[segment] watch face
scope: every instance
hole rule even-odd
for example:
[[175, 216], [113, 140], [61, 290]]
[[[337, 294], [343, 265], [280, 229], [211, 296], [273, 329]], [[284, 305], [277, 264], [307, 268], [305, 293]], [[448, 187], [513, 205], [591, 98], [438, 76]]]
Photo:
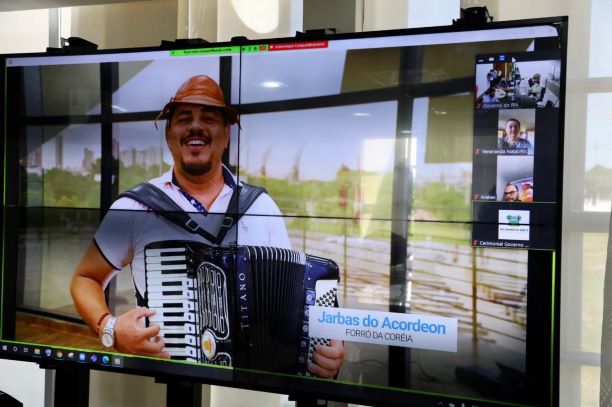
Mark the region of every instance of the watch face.
[[112, 347], [114, 343], [114, 339], [112, 334], [108, 333], [103, 333], [102, 338], [102, 344], [106, 347]]

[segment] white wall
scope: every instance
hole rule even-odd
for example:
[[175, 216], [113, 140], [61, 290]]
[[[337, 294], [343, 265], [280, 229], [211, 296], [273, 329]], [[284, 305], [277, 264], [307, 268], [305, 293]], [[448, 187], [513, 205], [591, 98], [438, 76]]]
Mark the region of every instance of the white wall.
[[[439, 0], [435, 1], [427, 0], [357, 0], [357, 19], [362, 18], [361, 24], [357, 21], [356, 26], [358, 31], [370, 31], [394, 29], [422, 27], [441, 25], [451, 25], [453, 19], [459, 18], [460, 8], [460, 0]], [[363, 30], [360, 28], [363, 24]]]
[[453, 20], [460, 17], [460, 0], [439, 0], [435, 1], [427, 0], [410, 0], [408, 3], [408, 22], [407, 27], [412, 28], [419, 27], [451, 25]]
[[179, 0], [178, 5], [179, 9], [178, 16], [177, 38], [201, 38], [211, 42], [217, 42], [217, 18], [218, 8], [217, 6], [218, 0]]
[[146, 1], [118, 4], [76, 7], [72, 8], [71, 27], [71, 36], [77, 36], [98, 44], [100, 49], [135, 47], [158, 46], [162, 40], [175, 40], [177, 35], [178, 7], [178, 0], [150, 0]]
[[501, 0], [498, 4], [498, 20], [511, 20], [533, 18], [548, 17], [564, 15], [568, 15], [568, 4], [575, 2], [584, 5], [589, 1], [567, 0], [514, 0], [510, 1], [506, 0]]
[[37, 364], [28, 362], [22, 362], [0, 359], [0, 390], [12, 396], [23, 403], [24, 407], [38, 407], [44, 405], [45, 387], [45, 371], [39, 368]]
[[0, 13], [0, 53], [44, 52], [49, 43], [49, 12], [47, 9], [39, 10], [17, 11]]
[[408, 22], [408, 0], [362, 0], [364, 5], [363, 26], [363, 31], [371, 31], [391, 29], [407, 28]]
[[218, 4], [217, 26], [218, 30], [217, 41], [228, 41], [234, 36], [245, 36], [250, 39], [270, 38], [294, 36], [296, 31], [302, 31], [303, 10], [302, 1], [296, 0], [260, 0], [256, 2], [249, 0], [220, 0]]

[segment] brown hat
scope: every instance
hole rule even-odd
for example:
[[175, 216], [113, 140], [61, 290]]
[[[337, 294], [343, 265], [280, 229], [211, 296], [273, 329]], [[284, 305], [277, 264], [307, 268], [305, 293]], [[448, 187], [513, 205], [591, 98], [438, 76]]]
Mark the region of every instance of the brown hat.
[[182, 84], [175, 94], [156, 117], [156, 121], [159, 119], [169, 119], [168, 114], [174, 104], [185, 103], [209, 106], [217, 108], [221, 111], [228, 123], [232, 124], [239, 123], [237, 111], [233, 108], [226, 105], [223, 93], [218, 84], [211, 78], [205, 75], [198, 75], [190, 78]]

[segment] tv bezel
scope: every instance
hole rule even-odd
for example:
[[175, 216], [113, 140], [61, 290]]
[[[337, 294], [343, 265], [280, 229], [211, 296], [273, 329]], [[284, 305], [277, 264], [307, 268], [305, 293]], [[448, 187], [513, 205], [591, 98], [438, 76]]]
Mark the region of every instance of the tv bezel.
[[[11, 261], [5, 248], [11, 239], [5, 235], [7, 226], [11, 219], [7, 219], [6, 190], [6, 178], [11, 173], [7, 166], [7, 126], [5, 118], [7, 105], [6, 96], [6, 60], [10, 58], [101, 55], [173, 50], [315, 41], [373, 38], [393, 36], [408, 36], [422, 34], [437, 34], [546, 25], [561, 25], [559, 39], [561, 46], [561, 63], [559, 125], [559, 145], [556, 225], [557, 233], [556, 250], [553, 256], [554, 269], [552, 285], [551, 330], [550, 390], [549, 405], [559, 404], [559, 355], [561, 243], [564, 133], [568, 29], [568, 17], [543, 18], [497, 22], [475, 25], [458, 25], [329, 35], [320, 33], [299, 34], [293, 37], [251, 40], [238, 37], [231, 41], [198, 45], [124, 48], [74, 52], [60, 51], [53, 53], [0, 54], [0, 60], [4, 68], [0, 74], [0, 92], [4, 96], [1, 101], [4, 114], [0, 115], [0, 127], [5, 135], [1, 151], [4, 162], [0, 170], [0, 175], [4, 181], [2, 192], [4, 227], [2, 238], [3, 255], [2, 310], [14, 309], [16, 292], [4, 288], [14, 286], [14, 282], [4, 281], [6, 262]], [[314, 378], [307, 379], [276, 374], [269, 372], [228, 371], [218, 376], [218, 368], [214, 368], [155, 360], [150, 363], [149, 358], [135, 357], [151, 366], [117, 368], [112, 366], [85, 364], [70, 360], [40, 359], [30, 356], [0, 351], [0, 358], [38, 363], [43, 368], [77, 367], [89, 370], [97, 370], [161, 378], [166, 381], [185, 380], [229, 387], [286, 394], [299, 398], [322, 398], [347, 402], [383, 405], [405, 405], [408, 398], [415, 405], [431, 405], [438, 399], [449, 403], [453, 398], [485, 403], [505, 404], [503, 400], [492, 400], [486, 397], [472, 398], [408, 389], [399, 389], [390, 387], [361, 385], [354, 383], [342, 383]], [[68, 347], [51, 346], [55, 349], [68, 349], [78, 352], [82, 350]], [[200, 374], [185, 373], [197, 369]], [[132, 356], [114, 353], [128, 358]], [[3, 314], [4, 324], [8, 321]], [[213, 374], [205, 374], [209, 369]]]

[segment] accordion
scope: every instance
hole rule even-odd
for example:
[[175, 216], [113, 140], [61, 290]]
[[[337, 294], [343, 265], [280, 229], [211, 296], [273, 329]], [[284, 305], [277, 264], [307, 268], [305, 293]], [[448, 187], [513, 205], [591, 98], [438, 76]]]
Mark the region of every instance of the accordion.
[[338, 266], [333, 261], [291, 250], [270, 247], [248, 246], [214, 247], [191, 241], [163, 241], [145, 246], [145, 269], [146, 291], [144, 297], [147, 306], [157, 312], [147, 323], [160, 325], [160, 333], [165, 343], [164, 351], [170, 352], [171, 358], [211, 364], [305, 375], [315, 346], [328, 340], [309, 336], [308, 315], [309, 306], [313, 305], [337, 307]]

